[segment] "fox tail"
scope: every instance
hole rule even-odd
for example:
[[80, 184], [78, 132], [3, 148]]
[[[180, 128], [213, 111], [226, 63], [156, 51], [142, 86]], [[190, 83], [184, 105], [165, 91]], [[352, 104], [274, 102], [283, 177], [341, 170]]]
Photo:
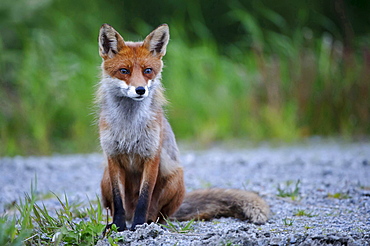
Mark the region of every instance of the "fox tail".
[[259, 196], [255, 193], [243, 190], [233, 189], [223, 189], [216, 188], [212, 189], [197, 190], [186, 194], [183, 202], [179, 209], [169, 218], [181, 221], [194, 219], [199, 220], [209, 220], [214, 218], [227, 217], [234, 217], [243, 220], [247, 220], [255, 224], [263, 224], [267, 222], [270, 214], [270, 210], [268, 204]]

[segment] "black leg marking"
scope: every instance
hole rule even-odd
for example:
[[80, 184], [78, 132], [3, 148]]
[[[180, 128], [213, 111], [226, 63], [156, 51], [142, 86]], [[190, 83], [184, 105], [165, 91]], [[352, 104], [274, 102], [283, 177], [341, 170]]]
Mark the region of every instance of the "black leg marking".
[[120, 192], [118, 186], [118, 184], [114, 184], [112, 189], [113, 193], [113, 204], [114, 210], [113, 219], [113, 223], [111, 224], [115, 224], [118, 228], [118, 231], [122, 231], [127, 229], [126, 225], [125, 216], [125, 211], [123, 207], [123, 204]]
[[149, 199], [148, 188], [146, 185], [142, 190], [140, 194], [139, 198], [135, 211], [133, 222], [131, 228], [131, 230], [135, 230], [136, 225], [140, 225], [145, 223], [146, 222], [149, 204]]

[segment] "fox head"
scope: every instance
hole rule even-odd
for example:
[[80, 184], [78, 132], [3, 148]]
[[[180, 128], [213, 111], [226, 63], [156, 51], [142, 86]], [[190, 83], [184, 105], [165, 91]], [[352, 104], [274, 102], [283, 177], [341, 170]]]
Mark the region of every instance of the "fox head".
[[109, 90], [117, 96], [130, 98], [136, 101], [141, 101], [148, 97], [156, 85], [160, 83], [162, 69], [163, 65], [162, 58], [166, 53], [166, 49], [169, 39], [169, 30], [168, 25], [164, 24], [159, 26], [146, 37], [143, 42], [125, 42], [121, 35], [110, 25], [105, 24], [100, 28], [99, 39], [99, 53], [103, 60], [102, 66], [103, 78], [102, 83], [108, 83]]

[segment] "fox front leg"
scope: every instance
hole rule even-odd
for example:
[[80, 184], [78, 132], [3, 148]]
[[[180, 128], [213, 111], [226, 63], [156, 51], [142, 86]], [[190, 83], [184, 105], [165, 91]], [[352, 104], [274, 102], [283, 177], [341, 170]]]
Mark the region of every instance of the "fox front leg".
[[149, 160], [144, 164], [144, 169], [140, 191], [138, 202], [136, 207], [133, 222], [130, 230], [135, 230], [135, 226], [146, 223], [148, 219], [148, 214], [149, 204], [151, 203], [153, 191], [157, 181], [159, 166], [160, 157], [159, 155]]
[[127, 229], [125, 215], [125, 211], [123, 207], [123, 204], [119, 189], [117, 184], [116, 188], [115, 186], [112, 187], [113, 197], [113, 208], [114, 206], [113, 220], [112, 224], [114, 224], [117, 226], [118, 230], [119, 231], [123, 231]]
[[[118, 229], [118, 231], [122, 231], [127, 229], [126, 223], [125, 212], [121, 195], [119, 184], [120, 181], [118, 175], [120, 167], [117, 163], [115, 163], [113, 159], [108, 159], [109, 178], [110, 178], [112, 193], [112, 205], [111, 209], [113, 210], [113, 220], [112, 224], [116, 225]], [[107, 225], [110, 226], [112, 225]]]

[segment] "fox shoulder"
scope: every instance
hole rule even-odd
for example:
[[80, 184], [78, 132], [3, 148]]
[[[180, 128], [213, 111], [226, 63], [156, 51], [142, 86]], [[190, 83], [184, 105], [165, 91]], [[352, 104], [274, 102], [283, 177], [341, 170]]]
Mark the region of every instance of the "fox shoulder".
[[181, 221], [194, 219], [201, 220], [209, 220], [214, 218], [227, 217], [234, 217], [243, 220], [248, 220], [253, 223], [258, 224], [264, 224], [269, 219], [270, 211], [268, 204], [259, 196], [255, 193], [243, 190], [233, 189], [221, 189], [215, 188], [211, 189], [197, 190], [186, 194], [185, 198], [182, 204], [175, 214], [170, 218]]

